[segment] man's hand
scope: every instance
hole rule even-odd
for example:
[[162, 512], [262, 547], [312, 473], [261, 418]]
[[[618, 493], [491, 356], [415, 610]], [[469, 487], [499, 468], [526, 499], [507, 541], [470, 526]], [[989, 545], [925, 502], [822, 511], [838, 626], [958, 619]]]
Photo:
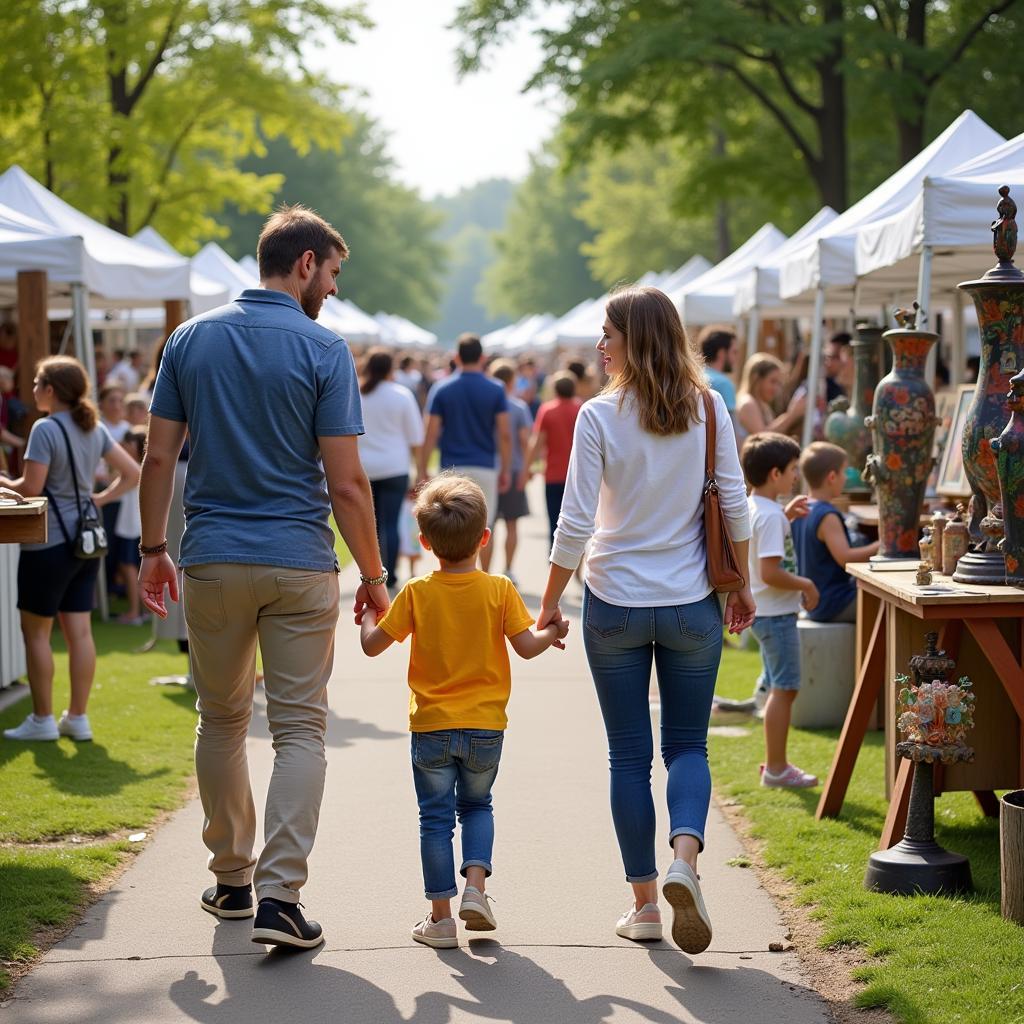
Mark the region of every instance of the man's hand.
[[511, 484], [511, 473], [507, 470], [503, 470], [499, 473], [498, 484], [498, 490], [499, 494], [504, 494], [510, 490]]
[[794, 498], [785, 506], [784, 513], [790, 521], [797, 519], [806, 517], [809, 513], [809, 499], [807, 495], [799, 495]]
[[364, 614], [368, 609], [372, 608], [376, 610], [378, 621], [390, 607], [390, 599], [388, 595], [386, 586], [382, 584], [373, 586], [361, 583], [356, 593], [354, 605], [354, 622], [361, 626]]
[[528, 467], [525, 466], [517, 475], [515, 482], [515, 486], [516, 490], [524, 490], [530, 478], [530, 472]]
[[177, 602], [179, 598], [178, 589], [178, 575], [174, 562], [165, 551], [161, 555], [144, 556], [139, 573], [140, 596], [144, 606], [161, 618], [166, 619], [168, 615], [164, 594], [165, 585], [172, 601]]

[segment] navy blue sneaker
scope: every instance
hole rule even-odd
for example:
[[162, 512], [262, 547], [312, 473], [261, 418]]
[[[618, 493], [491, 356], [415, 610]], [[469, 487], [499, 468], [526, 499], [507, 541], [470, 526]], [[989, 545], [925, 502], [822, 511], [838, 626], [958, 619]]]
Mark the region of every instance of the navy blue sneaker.
[[204, 910], [222, 919], [235, 919], [254, 917], [253, 899], [251, 886], [233, 886], [220, 883], [204, 891], [201, 897], [201, 905]]
[[300, 904], [281, 901], [273, 898], [260, 899], [252, 934], [252, 941], [260, 944], [301, 948], [313, 948], [321, 944], [324, 940], [321, 926], [316, 921], [307, 921], [301, 911]]

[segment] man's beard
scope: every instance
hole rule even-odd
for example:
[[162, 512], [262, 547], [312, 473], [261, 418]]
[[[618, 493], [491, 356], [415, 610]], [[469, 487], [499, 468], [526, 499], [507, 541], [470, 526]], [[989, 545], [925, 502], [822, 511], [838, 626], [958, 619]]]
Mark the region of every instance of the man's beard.
[[726, 360], [721, 371], [725, 374], [733, 374], [734, 366], [731, 360], [727, 359]]
[[316, 320], [321, 309], [325, 296], [319, 289], [315, 281], [311, 281], [301, 296], [301, 306], [303, 310], [310, 319]]

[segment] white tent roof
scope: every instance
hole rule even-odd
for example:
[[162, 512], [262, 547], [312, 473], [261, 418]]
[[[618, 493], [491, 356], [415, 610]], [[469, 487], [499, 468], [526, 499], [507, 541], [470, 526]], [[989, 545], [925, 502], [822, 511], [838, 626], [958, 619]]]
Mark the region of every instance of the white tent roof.
[[530, 319], [530, 315], [526, 315], [514, 323], [484, 334], [481, 338], [482, 345], [485, 351], [495, 351], [502, 347], [503, 339], [507, 336], [511, 334], [514, 329], [522, 325]]
[[663, 275], [659, 287], [668, 294], [682, 288], [687, 284], [695, 280], [712, 268], [711, 262], [701, 255], [696, 254], [675, 271]]
[[789, 257], [782, 267], [780, 295], [783, 299], [807, 301], [818, 287], [852, 289], [857, 276], [856, 255], [858, 233], [869, 224], [891, 215], [907, 206], [920, 191], [921, 184], [926, 176], [946, 173], [979, 153], [987, 151], [1002, 142], [1004, 138], [968, 109], [919, 154], [833, 221], [821, 232]]
[[824, 206], [785, 242], [740, 277], [736, 282], [733, 303], [733, 314], [742, 315], [756, 308], [762, 317], [784, 316], [786, 310], [779, 297], [780, 269], [791, 253], [801, 248], [807, 240], [818, 233], [839, 215], [830, 207]]
[[666, 292], [676, 305], [686, 327], [726, 321], [733, 320], [733, 297], [738, 282], [749, 269], [755, 266], [786, 241], [787, 236], [770, 223], [766, 223], [752, 236], [729, 256], [690, 282]]
[[52, 227], [25, 215], [0, 203], [0, 283], [0, 290], [6, 300], [14, 296], [14, 282], [19, 271], [47, 270], [50, 290], [66, 295], [66, 287], [55, 287], [55, 282], [67, 282], [80, 280], [83, 262], [86, 258], [81, 238], [61, 233]]
[[581, 301], [552, 323], [537, 334], [534, 339], [534, 348], [543, 351], [554, 349], [558, 343], [559, 333], [562, 326], [567, 323], [581, 311], [593, 305], [594, 300], [589, 298]]
[[933, 246], [932, 279], [933, 292], [950, 290], [960, 281], [980, 275], [992, 261], [992, 235], [990, 227], [999, 198], [998, 187], [1009, 184], [1019, 201], [1024, 193], [1024, 133], [954, 168], [949, 174], [925, 176], [918, 194], [906, 208], [861, 230], [857, 238], [856, 263], [862, 285], [873, 291], [884, 285], [887, 291], [916, 285], [920, 255], [924, 246]]
[[[205, 276], [193, 267], [190, 274], [190, 307], [192, 315], [209, 311], [229, 301], [228, 288], [221, 283]], [[150, 248], [168, 255], [177, 256], [181, 255], [154, 227], [146, 226], [133, 236], [136, 241]]]
[[338, 334], [350, 343], [365, 344], [380, 342], [383, 333], [381, 327], [373, 317], [366, 313], [350, 300], [330, 296], [324, 302], [317, 322]]
[[431, 347], [437, 344], [437, 336], [403, 317], [379, 312], [373, 318], [380, 325], [382, 333], [381, 339], [383, 343], [402, 347]]
[[[30, 260], [32, 265], [9, 266], [6, 256], [0, 263], [0, 276], [9, 280], [19, 269], [45, 269], [52, 281], [61, 284], [81, 283], [99, 300], [119, 306], [145, 306], [166, 300], [190, 298], [188, 260], [156, 251], [103, 225], [72, 207], [44, 187], [15, 164], [0, 176], [0, 204], [48, 229], [51, 235], [41, 237], [38, 257], [33, 257], [26, 247], [9, 251], [21, 261]], [[56, 237], [78, 238], [77, 248], [67, 244], [58, 257], [54, 248]], [[61, 292], [66, 295], [70, 289], [62, 287]]]
[[205, 277], [212, 280], [228, 290], [228, 301], [234, 300], [243, 290], [260, 287], [258, 278], [248, 273], [217, 243], [210, 241], [192, 259], [193, 268]]
[[556, 322], [557, 318], [549, 313], [534, 315], [515, 327], [511, 332], [503, 338], [501, 347], [504, 352], [512, 353], [535, 349], [539, 347], [537, 340], [542, 333]]
[[259, 269], [257, 261], [254, 256], [247, 254], [238, 261], [240, 266], [248, 273], [259, 279]]

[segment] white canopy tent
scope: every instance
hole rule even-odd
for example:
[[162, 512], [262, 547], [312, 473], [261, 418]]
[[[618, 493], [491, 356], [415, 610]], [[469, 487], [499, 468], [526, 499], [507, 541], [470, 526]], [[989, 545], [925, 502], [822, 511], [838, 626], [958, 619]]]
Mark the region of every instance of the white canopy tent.
[[[229, 301], [228, 288], [219, 282], [205, 276], [193, 268], [190, 275], [190, 311], [193, 316], [215, 308]], [[184, 258], [153, 227], [147, 226], [133, 236], [136, 241], [166, 255]]]
[[589, 298], [581, 301], [535, 336], [534, 344], [537, 349], [543, 351], [549, 351], [557, 347], [560, 329], [565, 324], [570, 322], [573, 317], [583, 310], [593, 305], [594, 300]]
[[193, 268], [206, 277], [216, 282], [227, 290], [228, 301], [235, 299], [243, 290], [260, 287], [258, 278], [244, 270], [218, 243], [210, 241], [192, 259]]
[[373, 317], [382, 330], [381, 339], [382, 343], [403, 348], [407, 347], [426, 348], [436, 346], [438, 340], [436, 334], [432, 333], [403, 317], [379, 312]]
[[787, 236], [770, 223], [766, 223], [752, 236], [729, 256], [690, 282], [666, 291], [679, 310], [686, 327], [733, 321], [733, 298], [737, 282], [751, 269], [787, 240]]
[[702, 255], [696, 254], [676, 270], [662, 275], [658, 286], [668, 294], [681, 289], [691, 282], [695, 280], [712, 268], [713, 264]]
[[530, 319], [530, 315], [526, 315], [516, 322], [494, 330], [485, 334], [481, 338], [481, 342], [485, 351], [492, 352], [499, 350], [501, 348], [504, 338], [512, 333], [514, 329], [522, 325]]
[[242, 269], [259, 280], [259, 270], [258, 263], [255, 257], [247, 254], [241, 258], [238, 262]]
[[930, 259], [932, 290], [948, 291], [967, 278], [977, 276], [992, 252], [991, 222], [995, 217], [999, 186], [1009, 185], [1019, 193], [1024, 192], [1024, 133], [955, 167], [946, 174], [926, 175], [915, 198], [902, 210], [863, 229], [857, 237], [856, 265], [860, 290], [914, 286], [920, 275], [920, 262]]
[[510, 354], [540, 349], [539, 337], [556, 322], [557, 318], [549, 313], [533, 315], [503, 338], [502, 350]]
[[[780, 297], [797, 306], [807, 307], [813, 301], [812, 336], [808, 380], [819, 384], [823, 320], [827, 295], [834, 298], [837, 289], [851, 308], [856, 308], [859, 298], [854, 292], [857, 280], [856, 252], [858, 235], [869, 225], [904, 209], [917, 196], [926, 175], [944, 173], [1001, 143], [1004, 139], [969, 109], [963, 113], [940, 135], [916, 157], [829, 224], [826, 228], [791, 255], [781, 268]], [[810, 443], [813, 420], [809, 416], [804, 419], [804, 445]], [[927, 309], [918, 318], [918, 327], [927, 326]]]
[[84, 250], [84, 243], [80, 237], [65, 233], [0, 203], [0, 294], [5, 301], [13, 300], [15, 279], [19, 271], [42, 270], [47, 271], [49, 288], [54, 295], [68, 295], [68, 284], [80, 279], [83, 273], [83, 264], [88, 258]]

